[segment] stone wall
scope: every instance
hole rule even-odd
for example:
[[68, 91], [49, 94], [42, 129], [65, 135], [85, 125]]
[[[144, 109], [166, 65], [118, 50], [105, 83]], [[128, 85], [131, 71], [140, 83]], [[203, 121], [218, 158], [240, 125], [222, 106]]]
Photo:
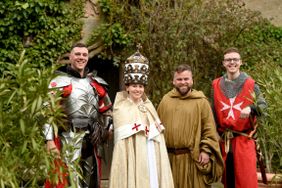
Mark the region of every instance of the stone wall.
[[243, 2], [245, 2], [246, 7], [252, 10], [258, 11], [261, 12], [262, 16], [271, 20], [271, 21], [274, 25], [282, 27], [282, 0], [243, 0]]

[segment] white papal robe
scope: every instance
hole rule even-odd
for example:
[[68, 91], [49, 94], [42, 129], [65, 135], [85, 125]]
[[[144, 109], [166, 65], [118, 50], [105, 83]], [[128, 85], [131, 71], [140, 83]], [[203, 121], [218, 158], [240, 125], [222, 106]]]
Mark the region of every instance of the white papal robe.
[[161, 123], [154, 107], [148, 98], [144, 97], [140, 103], [136, 104], [128, 98], [127, 92], [118, 92], [116, 96], [113, 111], [114, 137], [114, 143], [115, 141], [110, 176], [110, 181], [109, 188], [172, 188], [174, 187], [172, 175], [164, 138], [163, 134], [164, 128]]

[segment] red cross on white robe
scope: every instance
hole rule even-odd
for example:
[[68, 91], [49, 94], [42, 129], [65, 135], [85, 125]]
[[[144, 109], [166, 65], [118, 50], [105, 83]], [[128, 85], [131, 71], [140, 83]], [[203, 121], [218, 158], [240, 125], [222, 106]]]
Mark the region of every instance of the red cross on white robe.
[[142, 125], [141, 124], [137, 124], [135, 122], [132, 128], [132, 130], [136, 129], [134, 130], [138, 131], [138, 127]]
[[146, 126], [145, 130], [145, 134], [148, 135], [149, 131], [148, 126]]

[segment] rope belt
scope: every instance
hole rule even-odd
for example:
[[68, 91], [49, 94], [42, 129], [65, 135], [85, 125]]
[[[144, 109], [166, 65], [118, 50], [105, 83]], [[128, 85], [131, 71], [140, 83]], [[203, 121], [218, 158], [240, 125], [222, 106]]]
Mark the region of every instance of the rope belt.
[[230, 149], [230, 143], [231, 145], [230, 141], [231, 139], [237, 136], [244, 136], [249, 138], [249, 134], [245, 133], [246, 132], [241, 132], [229, 129], [225, 129], [221, 137], [223, 138], [224, 142], [225, 152], [228, 153]]
[[191, 151], [191, 149], [187, 148], [167, 148], [168, 153], [172, 153], [176, 155], [184, 154], [192, 152]]

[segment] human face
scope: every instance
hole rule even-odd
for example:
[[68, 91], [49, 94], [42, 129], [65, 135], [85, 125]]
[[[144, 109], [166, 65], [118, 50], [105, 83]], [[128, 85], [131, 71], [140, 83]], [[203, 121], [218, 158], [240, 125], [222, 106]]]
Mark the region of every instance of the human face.
[[88, 49], [85, 47], [74, 47], [71, 52], [69, 57], [71, 64], [71, 66], [72, 68], [80, 73], [80, 75], [83, 75], [85, 67], [86, 67], [88, 60]]
[[184, 71], [179, 73], [177, 72], [174, 73], [173, 84], [174, 86], [182, 96], [186, 95], [189, 91], [190, 92], [193, 85], [193, 83], [192, 72], [187, 70]]
[[223, 66], [224, 66], [226, 70], [228, 75], [232, 77], [237, 77], [240, 73], [240, 67], [242, 64], [241, 58], [239, 53], [235, 52], [230, 52], [232, 53], [228, 53], [224, 55]]
[[126, 86], [126, 90], [127, 90], [129, 94], [129, 98], [133, 100], [133, 101], [137, 103], [138, 102], [140, 101], [142, 96], [144, 93], [144, 85], [140, 84], [129, 84], [129, 86]]

